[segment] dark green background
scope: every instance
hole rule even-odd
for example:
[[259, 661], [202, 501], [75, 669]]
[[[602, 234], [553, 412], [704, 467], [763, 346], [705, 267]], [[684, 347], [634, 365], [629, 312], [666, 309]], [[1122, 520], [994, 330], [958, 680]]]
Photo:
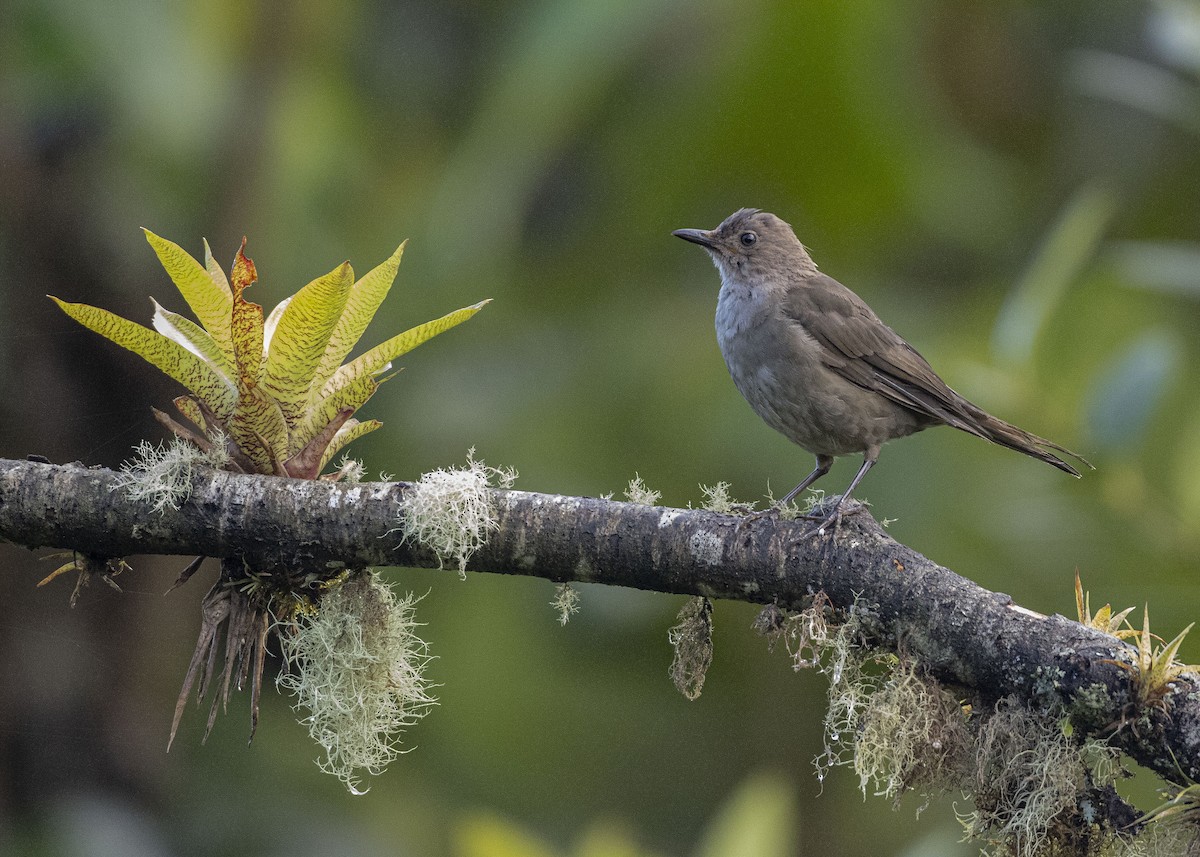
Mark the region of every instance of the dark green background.
[[[1195, 617], [1200, 527], [1200, 245], [1200, 6], [1193, 2], [759, 2], [654, 0], [194, 2], [10, 0], [0, 21], [0, 455], [118, 465], [139, 439], [163, 436], [149, 415], [179, 391], [145, 364], [69, 321], [43, 295], [49, 292], [149, 322], [149, 295], [184, 309], [137, 228], [144, 225], [200, 254], [203, 235], [226, 264], [244, 233], [261, 276], [252, 295], [269, 306], [348, 257], [362, 274], [410, 238], [396, 286], [364, 344], [487, 296], [495, 302], [473, 320], [416, 351], [363, 412], [386, 426], [352, 449], [371, 469], [406, 479], [477, 456], [519, 470], [521, 489], [618, 497], [636, 472], [672, 506], [701, 502], [698, 485], [728, 480], [742, 499], [786, 491], [812, 466], [808, 455], [764, 427], [734, 391], [711, 332], [718, 277], [700, 251], [669, 236], [678, 227], [711, 227], [741, 205], [770, 209], [791, 222], [824, 271], [851, 285], [961, 392], [995, 413], [1086, 454], [1099, 469], [1079, 479], [945, 428], [890, 446], [860, 492], [904, 543], [1037, 611], [1072, 613], [1075, 568], [1101, 603], [1151, 605], [1155, 629], [1169, 638]], [[967, 854], [946, 799], [914, 821], [915, 799], [894, 813], [843, 768], [819, 788], [810, 763], [821, 747], [824, 678], [799, 674], [750, 631], [753, 606], [716, 604], [716, 658], [700, 701], [686, 703], [667, 681], [667, 633], [681, 598], [583, 587], [583, 611], [565, 630], [554, 624], [547, 581], [388, 570], [396, 585], [419, 592], [441, 705], [407, 736], [414, 749], [356, 799], [313, 765], [317, 750], [272, 688], [251, 749], [243, 697], [201, 748], [202, 716], [190, 709], [173, 752], [163, 754], [172, 707], [198, 628], [198, 602], [215, 570], [163, 598], [182, 561], [135, 557], [122, 595], [95, 585], [69, 610], [69, 581], [33, 588], [53, 565], [12, 546], [0, 548], [0, 852], [33, 854], [504, 855]], [[858, 463], [844, 460], [820, 487], [839, 492]], [[1142, 778], [1128, 792], [1149, 807], [1154, 784]]]

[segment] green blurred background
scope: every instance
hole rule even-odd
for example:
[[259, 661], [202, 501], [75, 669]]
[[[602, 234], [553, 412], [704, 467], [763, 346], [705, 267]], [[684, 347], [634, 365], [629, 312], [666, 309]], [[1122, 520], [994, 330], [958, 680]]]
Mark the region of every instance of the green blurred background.
[[[727, 480], [741, 499], [785, 491], [811, 468], [809, 456], [763, 426], [732, 388], [711, 332], [718, 277], [700, 251], [669, 236], [678, 227], [712, 227], [738, 206], [765, 207], [790, 221], [824, 270], [855, 288], [959, 390], [993, 412], [1082, 452], [1099, 468], [1080, 480], [948, 429], [891, 445], [861, 491], [902, 542], [1031, 608], [1073, 615], [1072, 575], [1117, 607], [1151, 602], [1155, 629], [1171, 637], [1194, 616], [1200, 533], [1200, 6], [1194, 2], [596, 0], [327, 2], [9, 0], [0, 10], [0, 455], [118, 465], [139, 439], [163, 437], [149, 414], [178, 391], [141, 361], [70, 322], [43, 297], [49, 292], [149, 322], [149, 295], [184, 309], [137, 228], [146, 226], [200, 254], [203, 235], [226, 265], [244, 233], [261, 276], [253, 298], [269, 306], [348, 257], [362, 274], [410, 238], [396, 287], [364, 343], [489, 296], [496, 301], [472, 321], [416, 351], [364, 411], [386, 424], [353, 450], [370, 468], [404, 479], [477, 455], [520, 470], [520, 489], [618, 497], [636, 472], [674, 506], [702, 501], [698, 485]], [[583, 613], [558, 628], [547, 581], [389, 569], [397, 586], [427, 594], [419, 606], [441, 704], [407, 736], [414, 748], [357, 799], [312, 764], [318, 750], [272, 688], [250, 749], [244, 696], [201, 748], [202, 714], [190, 708], [173, 752], [164, 753], [172, 706], [199, 627], [198, 603], [216, 569], [163, 598], [183, 560], [135, 557], [122, 594], [94, 585], [69, 609], [70, 582], [33, 588], [53, 566], [14, 546], [0, 546], [0, 853], [43, 855], [705, 855], [966, 855], [948, 798], [914, 819], [915, 799], [894, 812], [842, 768], [819, 789], [810, 763], [820, 749], [825, 679], [793, 671], [750, 630], [754, 606], [716, 604], [716, 657], [701, 700], [688, 704], [669, 684], [667, 633], [681, 598], [583, 586]], [[845, 460], [821, 486], [838, 492], [859, 464]], [[1127, 791], [1152, 806], [1154, 784], [1142, 776]]]

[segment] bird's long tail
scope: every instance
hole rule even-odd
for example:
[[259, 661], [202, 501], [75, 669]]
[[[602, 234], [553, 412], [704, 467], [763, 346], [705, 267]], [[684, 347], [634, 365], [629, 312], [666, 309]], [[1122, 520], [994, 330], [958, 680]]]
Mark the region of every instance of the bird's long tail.
[[973, 419], [966, 425], [954, 426], [1000, 445], [1018, 451], [1049, 464], [1075, 477], [1081, 477], [1081, 472], [1054, 452], [1060, 453], [1075, 460], [1090, 469], [1096, 469], [1087, 460], [1078, 454], [1058, 444], [1013, 425], [992, 415], [971, 404], [968, 412]]

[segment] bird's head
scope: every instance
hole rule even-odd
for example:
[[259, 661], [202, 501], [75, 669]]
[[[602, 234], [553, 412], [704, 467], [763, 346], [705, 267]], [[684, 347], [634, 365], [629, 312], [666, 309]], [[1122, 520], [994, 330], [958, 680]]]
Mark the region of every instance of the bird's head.
[[794, 278], [810, 275], [816, 271], [815, 265], [789, 224], [773, 214], [756, 209], [743, 208], [731, 215], [713, 230], [683, 229], [673, 231], [673, 235], [704, 247], [712, 257], [724, 281], [739, 281], [751, 283], [778, 282], [782, 285]]

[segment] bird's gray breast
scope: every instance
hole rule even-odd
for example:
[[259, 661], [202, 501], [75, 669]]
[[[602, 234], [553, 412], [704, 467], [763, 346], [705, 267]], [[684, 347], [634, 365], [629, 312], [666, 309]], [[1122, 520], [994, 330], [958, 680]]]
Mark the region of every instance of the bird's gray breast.
[[875, 394], [868, 394], [833, 371], [826, 362], [821, 346], [795, 320], [784, 317], [770, 295], [735, 281], [725, 280], [719, 295], [715, 322], [719, 346], [735, 385], [755, 412], [770, 426], [813, 454], [836, 455], [860, 452], [891, 437], [887, 423], [897, 408]]

